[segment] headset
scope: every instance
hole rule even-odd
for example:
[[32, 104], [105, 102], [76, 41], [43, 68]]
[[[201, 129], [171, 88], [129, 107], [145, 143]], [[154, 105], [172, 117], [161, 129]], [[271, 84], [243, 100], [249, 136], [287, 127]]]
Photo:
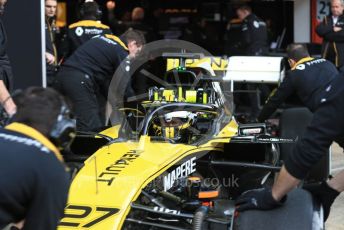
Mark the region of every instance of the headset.
[[[58, 95], [61, 107], [54, 123], [48, 134], [49, 139], [59, 150], [67, 149], [74, 139], [76, 135], [76, 121], [73, 117], [70, 109], [62, 95]], [[25, 93], [22, 89], [17, 89], [10, 95], [13, 99], [21, 97], [25, 97]], [[14, 115], [10, 117], [7, 115], [5, 121], [4, 119], [4, 124], [0, 124], [4, 126], [16, 121]]]
[[[80, 15], [82, 19], [85, 15], [85, 14], [95, 11], [94, 12], [95, 16], [97, 20], [100, 20], [102, 16], [102, 12], [99, 7], [99, 6], [96, 1], [90, 0], [86, 0], [81, 6], [80, 11]], [[90, 6], [92, 6], [91, 10], [86, 8]], [[97, 9], [94, 11], [94, 10], [93, 7]]]
[[60, 149], [67, 149], [74, 139], [76, 135], [76, 120], [72, 118], [72, 114], [67, 104], [64, 99], [65, 98], [60, 97], [61, 103], [61, 108], [59, 113], [56, 119], [56, 121], [49, 135], [51, 141]]

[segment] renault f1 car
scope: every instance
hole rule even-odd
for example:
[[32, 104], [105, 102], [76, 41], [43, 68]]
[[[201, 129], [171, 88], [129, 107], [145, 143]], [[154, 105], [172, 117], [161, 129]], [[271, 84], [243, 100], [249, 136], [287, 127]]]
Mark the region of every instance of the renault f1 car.
[[[298, 190], [293, 193], [285, 206], [277, 210], [266, 212], [249, 211], [239, 215], [235, 212], [234, 199], [244, 191], [250, 189], [269, 185], [280, 168], [279, 143], [288, 143], [294, 141], [270, 136], [265, 124], [251, 124], [239, 125], [232, 115], [231, 96], [225, 94], [221, 82], [210, 66], [201, 62], [194, 67], [186, 67], [182, 61], [179, 66], [168, 71], [165, 76], [165, 87], [152, 87], [148, 90], [149, 100], [140, 102], [140, 108], [121, 108], [124, 118], [121, 124], [110, 128], [94, 136], [80, 135], [84, 142], [80, 145], [84, 152], [97, 150], [89, 156], [81, 153], [77, 157], [87, 157], [85, 161], [79, 164], [79, 169], [72, 182], [64, 217], [59, 224], [59, 230], [72, 229], [173, 229], [177, 230], [195, 229], [322, 229], [321, 208], [314, 203], [310, 195], [304, 191]], [[194, 54], [169, 54], [166, 56], [182, 59], [194, 57]], [[67, 162], [76, 164], [80, 160], [66, 156]]]

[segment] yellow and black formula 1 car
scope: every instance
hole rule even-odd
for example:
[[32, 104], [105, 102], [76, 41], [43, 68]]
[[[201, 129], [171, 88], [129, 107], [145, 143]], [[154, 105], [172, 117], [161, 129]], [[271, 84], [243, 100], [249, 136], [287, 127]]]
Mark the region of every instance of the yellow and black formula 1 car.
[[[93, 138], [79, 136], [88, 140], [81, 147], [86, 151], [94, 142], [97, 150], [83, 162], [71, 185], [69, 197], [64, 216], [59, 225], [59, 230], [76, 229], [173, 229], [178, 230], [195, 229], [321, 229], [323, 224], [318, 213], [321, 208], [315, 205], [308, 193], [300, 190], [293, 193], [285, 206], [277, 210], [264, 213], [251, 211], [235, 216], [234, 199], [245, 190], [268, 185], [273, 180], [275, 173], [280, 169], [279, 150], [278, 143], [286, 143], [294, 141], [269, 136], [265, 124], [239, 125], [231, 114], [230, 98], [223, 93], [223, 87], [210, 68], [204, 67], [190, 68], [182, 65], [168, 71], [165, 76], [166, 88], [153, 87], [149, 89], [149, 100], [140, 103], [142, 109], [127, 108], [121, 109], [125, 117], [122, 123], [98, 134]], [[78, 161], [77, 157], [72, 159], [66, 156], [67, 161], [74, 164]]]

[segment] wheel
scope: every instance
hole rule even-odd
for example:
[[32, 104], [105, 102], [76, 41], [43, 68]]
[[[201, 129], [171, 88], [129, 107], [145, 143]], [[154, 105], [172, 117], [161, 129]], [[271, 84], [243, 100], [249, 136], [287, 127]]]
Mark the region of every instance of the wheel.
[[[312, 113], [308, 109], [304, 107], [298, 108], [292, 108], [284, 110], [281, 116], [280, 121], [280, 136], [283, 138], [297, 138], [295, 137], [301, 138], [306, 128], [310, 124], [312, 117]], [[318, 163], [314, 166], [312, 168], [306, 180], [306, 181], [311, 182], [321, 181], [327, 179], [329, 175], [329, 164], [330, 156], [328, 151]], [[293, 150], [295, 144], [281, 144], [281, 160], [285, 160]]]

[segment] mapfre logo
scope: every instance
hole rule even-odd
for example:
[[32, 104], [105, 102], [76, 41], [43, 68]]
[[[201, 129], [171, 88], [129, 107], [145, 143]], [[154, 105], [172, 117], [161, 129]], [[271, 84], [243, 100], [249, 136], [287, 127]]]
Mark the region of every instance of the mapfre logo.
[[300, 70], [304, 70], [306, 66], [304, 65], [306, 64], [300, 64], [296, 66], [295, 69]]
[[168, 191], [169, 189], [173, 187], [175, 181], [181, 178], [187, 177], [189, 175], [195, 172], [196, 170], [196, 161], [195, 163], [196, 157], [194, 157], [189, 160], [186, 161], [169, 173], [168, 174], [167, 176], [164, 176], [164, 191]]

